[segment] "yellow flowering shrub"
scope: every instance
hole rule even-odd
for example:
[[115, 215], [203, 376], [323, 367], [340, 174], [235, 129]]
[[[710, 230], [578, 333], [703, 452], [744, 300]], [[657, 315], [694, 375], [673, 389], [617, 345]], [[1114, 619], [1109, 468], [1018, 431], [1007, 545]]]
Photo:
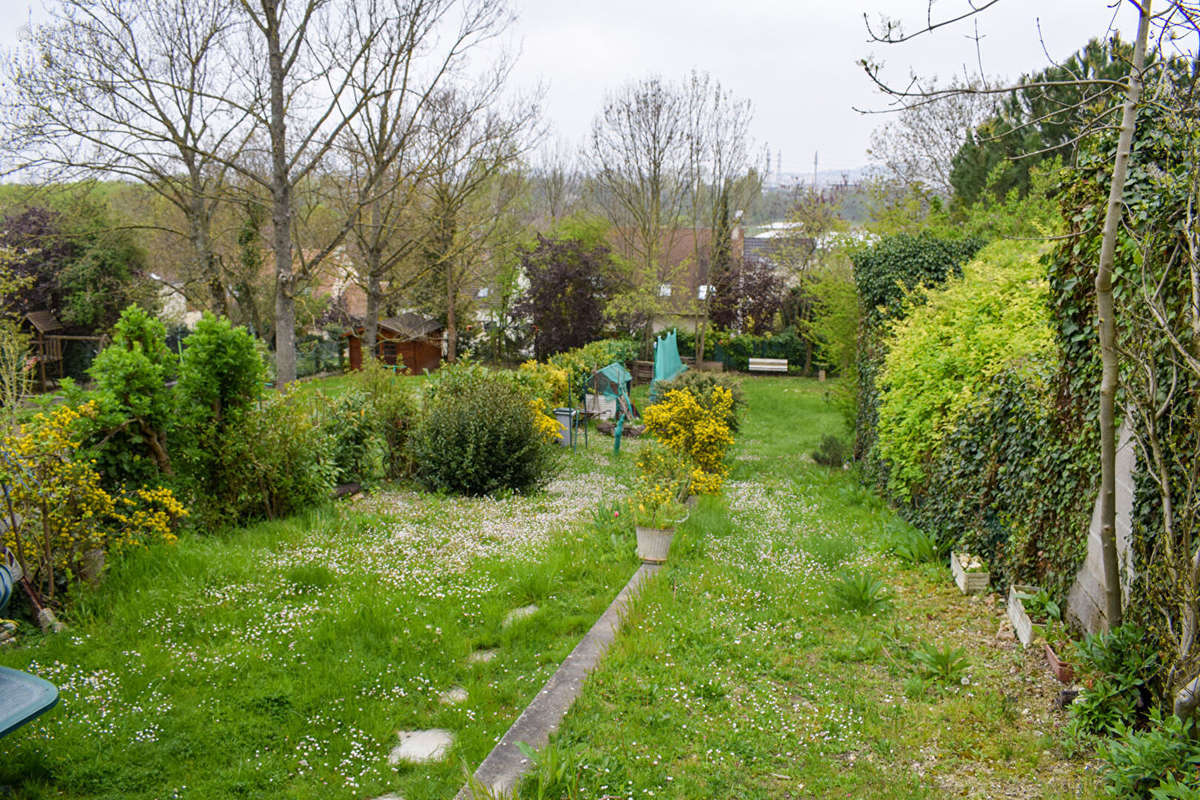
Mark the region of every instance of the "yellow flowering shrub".
[[543, 398], [536, 397], [529, 403], [534, 412], [534, 422], [537, 433], [546, 443], [558, 442], [560, 436], [561, 427], [557, 419], [550, 411], [548, 404]]
[[685, 500], [692, 492], [692, 480], [694, 469], [690, 458], [685, 454], [668, 449], [655, 442], [639, 450], [635, 463], [641, 481], [648, 483], [667, 487], [678, 500]]
[[693, 465], [691, 476], [691, 493], [696, 494], [714, 494], [719, 491], [728, 471], [724, 463], [725, 453], [734, 440], [728, 422], [733, 404], [732, 393], [725, 387], [718, 386], [713, 388], [707, 403], [701, 404], [695, 395], [683, 391], [673, 390], [666, 393], [662, 400], [646, 409], [643, 415], [647, 430], [669, 449], [690, 458]]
[[636, 525], [653, 528], [671, 528], [686, 516], [686, 508], [677, 500], [673, 486], [646, 481], [633, 493], [631, 510]]
[[568, 392], [568, 371], [547, 363], [541, 363], [531, 359], [521, 364], [516, 373], [517, 380], [530, 391], [533, 396], [543, 399], [548, 407], [560, 406], [566, 403]]
[[3, 510], [9, 524], [2, 542], [12, 550], [32, 584], [46, 602], [53, 602], [57, 588], [79, 578], [89, 550], [114, 552], [153, 541], [174, 541], [174, 526], [187, 512], [167, 488], [143, 488], [115, 497], [104, 490], [93, 464], [79, 455], [79, 422], [98, 413], [93, 401], [78, 407], [62, 406], [49, 413], [37, 413], [30, 424], [0, 440], [0, 480], [6, 500]]

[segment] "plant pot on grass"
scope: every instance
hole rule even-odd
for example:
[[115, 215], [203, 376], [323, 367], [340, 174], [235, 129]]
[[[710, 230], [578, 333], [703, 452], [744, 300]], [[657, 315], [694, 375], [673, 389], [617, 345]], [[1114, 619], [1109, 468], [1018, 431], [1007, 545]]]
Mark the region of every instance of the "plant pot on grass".
[[673, 527], [664, 529], [645, 527], [638, 525], [636, 529], [637, 543], [637, 555], [645, 563], [660, 564], [666, 561], [675, 531]]
[[643, 485], [635, 494], [632, 501], [632, 511], [637, 537], [637, 553], [643, 562], [660, 564], [666, 561], [675, 527], [686, 519], [688, 513], [686, 507], [676, 499], [671, 488], [660, 485]]
[[1061, 619], [1052, 617], [1047, 620], [1042, 630], [1046, 642], [1044, 647], [1048, 667], [1057, 680], [1065, 684], [1071, 684], [1074, 679], [1074, 672], [1073, 667], [1066, 658], [1072, 647], [1072, 641], [1068, 631]]
[[[1048, 642], [1045, 646], [1046, 660], [1051, 672], [1057, 680], [1064, 684], [1069, 685], [1073, 682], [1074, 678], [1073, 666], [1062, 658], [1053, 646]], [[1063, 647], [1060, 643], [1058, 647]]]
[[956, 583], [962, 592], [967, 595], [981, 593], [987, 591], [990, 583], [990, 573], [985, 562], [979, 558], [965, 553], [951, 552], [950, 565]]

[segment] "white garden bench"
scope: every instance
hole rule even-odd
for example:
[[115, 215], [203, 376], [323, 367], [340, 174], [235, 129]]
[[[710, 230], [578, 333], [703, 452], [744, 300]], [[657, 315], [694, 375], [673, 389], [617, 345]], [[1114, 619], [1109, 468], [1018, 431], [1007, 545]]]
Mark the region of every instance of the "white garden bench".
[[779, 372], [786, 373], [788, 369], [788, 363], [787, 359], [762, 358], [749, 358], [749, 371]]

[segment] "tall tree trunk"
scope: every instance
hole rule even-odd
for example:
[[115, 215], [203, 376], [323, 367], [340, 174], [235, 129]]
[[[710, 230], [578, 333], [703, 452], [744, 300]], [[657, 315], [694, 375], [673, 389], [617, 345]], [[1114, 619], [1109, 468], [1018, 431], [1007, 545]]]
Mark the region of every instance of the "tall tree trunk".
[[288, 174], [285, 107], [284, 109], [284, 70], [280, 36], [279, 6], [277, 0], [262, 0], [268, 50], [270, 97], [270, 135], [272, 154], [272, 213], [276, 282], [275, 305], [276, 385], [282, 386], [296, 379], [294, 282], [291, 245], [291, 187]]
[[379, 312], [382, 295], [382, 275], [381, 214], [378, 199], [370, 201], [371, 225], [371, 238], [366, 254], [367, 269], [366, 306], [366, 319], [364, 325], [364, 344], [369, 358], [376, 358], [376, 349], [378, 330]]
[[217, 257], [213, 250], [211, 232], [211, 217], [205, 203], [203, 183], [196, 169], [191, 169], [191, 182], [192, 190], [190, 221], [195, 257], [203, 272], [204, 279], [208, 287], [214, 313], [229, 318], [229, 310], [224, 285], [221, 278]]
[[372, 358], [376, 358], [376, 350], [381, 302], [382, 298], [382, 282], [380, 278], [380, 264], [381, 256], [379, 252], [372, 250], [367, 253], [367, 261], [368, 277], [366, 291], [366, 318], [364, 324], [364, 335], [363, 339], [365, 354]]
[[455, 363], [457, 355], [457, 321], [456, 317], [457, 305], [457, 289], [454, 272], [453, 263], [447, 263], [446, 268], [446, 281], [447, 301], [446, 318], [447, 354], [446, 358], [448, 362]]
[[1142, 78], [1151, 14], [1151, 0], [1142, 0], [1137, 37], [1134, 48], [1132, 68], [1129, 77], [1103, 230], [1101, 248], [1095, 283], [1102, 367], [1100, 396], [1101, 460], [1102, 470], [1100, 532], [1105, 581], [1106, 621], [1111, 629], [1122, 623], [1122, 596], [1115, 530], [1115, 500], [1116, 440], [1115, 399], [1119, 381], [1116, 341], [1115, 308], [1112, 285], [1116, 240], [1123, 212], [1123, 194], [1135, 125], [1135, 116], [1142, 89]]

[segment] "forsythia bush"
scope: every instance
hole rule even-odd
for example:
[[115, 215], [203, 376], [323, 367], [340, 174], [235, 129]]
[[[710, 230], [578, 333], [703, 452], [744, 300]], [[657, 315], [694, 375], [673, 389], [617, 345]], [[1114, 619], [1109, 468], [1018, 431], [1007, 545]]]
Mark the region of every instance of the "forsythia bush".
[[0, 477], [8, 503], [4, 510], [8, 524], [2, 540], [15, 554], [27, 576], [46, 602], [53, 602], [58, 589], [79, 578], [89, 551], [114, 551], [158, 541], [174, 542], [174, 526], [187, 512], [168, 489], [142, 488], [115, 496], [102, 489], [100, 476], [91, 462], [79, 457], [81, 423], [98, 412], [95, 402], [76, 407], [62, 406], [47, 414], [39, 414], [20, 433], [6, 436], [0, 445]]
[[719, 491], [727, 472], [724, 460], [727, 449], [733, 440], [728, 421], [733, 405], [733, 395], [727, 387], [715, 386], [703, 405], [697, 396], [688, 392], [674, 390], [667, 392], [662, 401], [647, 408], [643, 416], [648, 431], [670, 450], [688, 456], [692, 462], [691, 492], [695, 494], [714, 494]]
[[516, 381], [527, 389], [532, 396], [542, 399], [546, 408], [566, 403], [568, 392], [568, 374], [566, 370], [546, 363], [529, 360], [520, 365], [515, 374]]
[[547, 443], [553, 443], [559, 441], [561, 428], [556, 417], [551, 412], [545, 400], [538, 396], [529, 402], [534, 413], [534, 425], [540, 437]]

